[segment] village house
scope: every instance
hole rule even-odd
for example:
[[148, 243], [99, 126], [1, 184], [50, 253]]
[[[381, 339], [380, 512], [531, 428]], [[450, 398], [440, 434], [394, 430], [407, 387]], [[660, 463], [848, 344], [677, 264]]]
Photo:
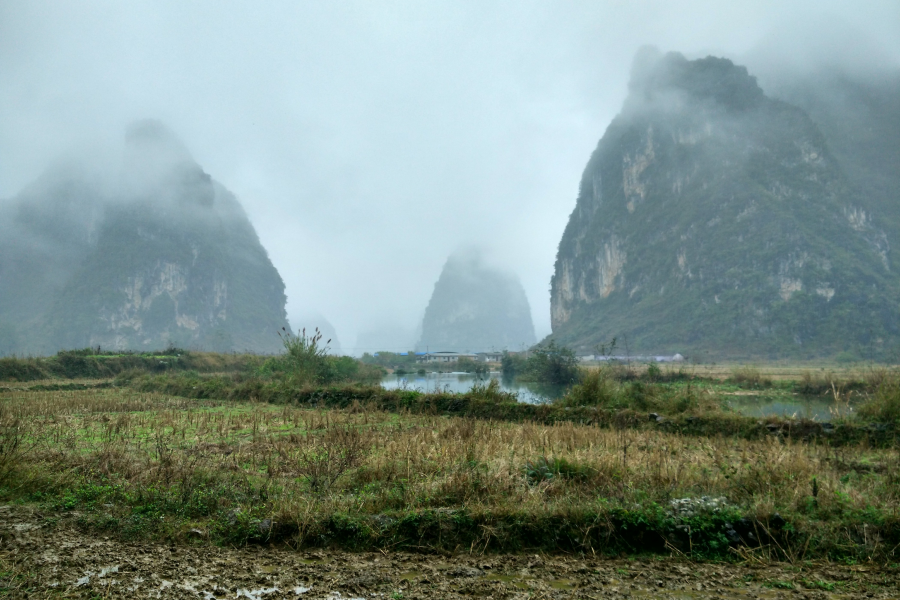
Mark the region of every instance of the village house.
[[476, 360], [477, 354], [443, 351], [439, 352], [427, 353], [421, 356], [417, 356], [417, 362], [422, 363], [450, 363], [457, 362], [462, 359]]

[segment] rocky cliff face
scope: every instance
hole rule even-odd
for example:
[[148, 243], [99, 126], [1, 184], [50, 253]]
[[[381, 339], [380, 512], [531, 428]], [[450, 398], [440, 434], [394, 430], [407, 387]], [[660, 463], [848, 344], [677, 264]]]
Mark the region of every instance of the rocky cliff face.
[[536, 340], [528, 301], [520, 281], [513, 275], [488, 266], [475, 253], [459, 253], [449, 258], [437, 282], [422, 323], [422, 336], [417, 346], [419, 350], [442, 351], [484, 351], [508, 349], [516, 350], [533, 345]]
[[718, 57], [689, 61], [675, 52], [663, 56], [646, 49], [635, 60], [629, 96], [619, 116], [611, 123], [585, 169], [577, 202], [561, 241], [551, 286], [553, 339], [587, 351], [615, 337], [641, 352], [690, 352], [697, 356], [820, 356], [850, 351], [862, 356], [886, 356], [900, 344], [900, 280], [892, 256], [892, 215], [874, 209], [849, 179], [821, 130], [803, 109], [766, 96], [747, 70]]
[[284, 285], [236, 198], [201, 169], [178, 140], [158, 122], [148, 121], [135, 124], [128, 132], [123, 166], [117, 177], [93, 179], [80, 166], [56, 167], [2, 208], [7, 229], [0, 258], [0, 328], [10, 332], [7, 352], [52, 352], [62, 348], [98, 346], [109, 349], [158, 349], [171, 344], [191, 348], [264, 352], [278, 351], [280, 344], [277, 334], [286, 323]]
[[900, 249], [900, 167], [900, 97], [900, 71], [884, 68], [862, 74], [848, 73], [838, 68], [830, 69], [822, 67], [810, 73], [787, 72], [769, 76], [766, 88], [775, 97], [794, 104], [807, 112], [823, 134], [828, 146], [858, 199], [857, 219], [874, 220], [887, 237], [886, 255], [895, 265]]

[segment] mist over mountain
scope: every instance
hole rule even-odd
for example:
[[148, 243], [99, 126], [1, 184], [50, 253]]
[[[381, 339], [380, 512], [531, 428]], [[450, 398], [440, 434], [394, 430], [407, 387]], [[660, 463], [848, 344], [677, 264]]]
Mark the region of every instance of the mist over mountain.
[[63, 349], [97, 346], [107, 349], [159, 349], [170, 345], [208, 350], [270, 352], [280, 349], [279, 331], [286, 326], [284, 285], [237, 199], [198, 166], [182, 143], [158, 121], [138, 122], [129, 128], [120, 165], [96, 171], [77, 160], [55, 165], [14, 198], [0, 204], [0, 353], [48, 353]]
[[371, 354], [380, 351], [399, 352], [407, 352], [415, 348], [418, 341], [421, 337], [421, 322], [416, 329], [406, 328], [399, 324], [384, 325], [360, 332], [357, 336], [353, 354], [358, 356], [367, 353]]
[[643, 49], [635, 59], [628, 96], [621, 111], [605, 131], [584, 172], [576, 205], [560, 243], [551, 286], [552, 338], [585, 351], [616, 338], [638, 352], [690, 352], [699, 358], [734, 357], [816, 357], [848, 353], [857, 357], [884, 358], [900, 348], [900, 281], [896, 257], [900, 217], [896, 166], [900, 149], [897, 79], [867, 84], [831, 72], [779, 84], [776, 99], [767, 95], [745, 68], [716, 57], [690, 61], [679, 54]]
[[766, 86], [772, 96], [790, 102], [806, 111], [822, 133], [828, 146], [855, 194], [857, 203], [885, 233], [887, 241], [887, 253], [893, 265], [897, 264], [897, 253], [900, 248], [900, 135], [900, 68], [887, 68], [874, 73], [854, 73], [839, 69], [821, 68], [811, 72], [783, 72], [768, 79]]
[[517, 350], [534, 344], [536, 340], [528, 301], [520, 281], [515, 275], [487, 265], [478, 252], [466, 251], [450, 255], [435, 286], [422, 322], [422, 335], [417, 346], [418, 350], [441, 351], [462, 351]]

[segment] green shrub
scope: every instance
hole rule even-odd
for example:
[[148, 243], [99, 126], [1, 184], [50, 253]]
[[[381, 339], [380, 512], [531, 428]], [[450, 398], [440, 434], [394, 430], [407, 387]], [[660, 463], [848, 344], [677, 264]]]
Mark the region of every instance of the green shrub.
[[588, 371], [583, 377], [580, 383], [573, 386], [568, 393], [559, 400], [559, 404], [570, 406], [596, 406], [608, 408], [616, 408], [625, 405], [620, 386], [610, 375], [609, 371], [604, 368]]
[[322, 333], [316, 328], [312, 335], [307, 335], [304, 328], [296, 337], [289, 332], [281, 336], [286, 353], [282, 358], [282, 366], [289, 379], [294, 383], [328, 383], [333, 373], [327, 361], [328, 345], [321, 343]]
[[41, 359], [29, 358], [20, 358], [8, 357], [6, 358], [0, 358], [0, 381], [29, 381], [49, 378], [53, 376], [46, 365], [42, 363]]
[[468, 373], [473, 373], [479, 375], [484, 375], [488, 374], [490, 370], [486, 362], [475, 361], [470, 359], [460, 359], [455, 364], [455, 370]]
[[528, 482], [534, 484], [559, 478], [572, 481], [583, 482], [588, 481], [593, 473], [591, 468], [559, 458], [549, 459], [544, 455], [533, 461], [527, 461], [525, 467], [525, 475]]
[[763, 376], [757, 368], [750, 366], [738, 368], [732, 371], [732, 375], [725, 381], [745, 388], [750, 388], [757, 389], [771, 387], [772, 383], [771, 378]]
[[874, 394], [858, 408], [858, 414], [862, 417], [885, 423], [900, 424], [900, 375], [893, 374], [885, 377], [878, 386]]
[[722, 406], [718, 400], [695, 385], [668, 385], [636, 380], [624, 382], [619, 381], [615, 367], [602, 367], [596, 370], [586, 371], [580, 382], [572, 387], [565, 396], [556, 401], [556, 404], [569, 407], [592, 406], [613, 410], [628, 409], [638, 411], [651, 411], [663, 414], [707, 413], [721, 410]]
[[488, 383], [480, 383], [476, 382], [470, 390], [469, 394], [473, 399], [488, 401], [498, 403], [511, 402], [515, 403], [519, 400], [515, 393], [505, 392], [501, 391], [499, 382], [495, 379], [491, 379]]
[[281, 336], [285, 349], [285, 354], [267, 359], [257, 370], [257, 375], [278, 380], [282, 383], [294, 387], [301, 387], [307, 385], [325, 385], [342, 382], [378, 383], [385, 373], [384, 369], [376, 364], [366, 364], [351, 357], [328, 355], [328, 345], [322, 343], [322, 335], [317, 328], [314, 333], [307, 335], [305, 328], [296, 337], [287, 331]]
[[530, 356], [526, 359], [523, 370], [519, 375], [524, 379], [546, 383], [551, 383], [561, 385], [568, 385], [576, 383], [580, 377], [580, 370], [577, 358], [573, 350], [559, 345], [552, 341], [545, 346], [539, 346], [532, 350]]
[[501, 358], [501, 369], [502, 373], [505, 378], [511, 378], [522, 374], [525, 372], [527, 364], [526, 358], [522, 355], [517, 353], [514, 354], [504, 351]]

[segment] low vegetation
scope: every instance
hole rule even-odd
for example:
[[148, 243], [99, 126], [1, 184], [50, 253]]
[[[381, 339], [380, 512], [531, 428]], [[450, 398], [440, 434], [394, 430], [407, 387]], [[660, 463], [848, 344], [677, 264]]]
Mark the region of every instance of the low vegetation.
[[125, 371], [135, 369], [151, 372], [186, 371], [191, 370], [199, 372], [243, 372], [261, 365], [265, 358], [251, 354], [230, 354], [186, 351], [178, 348], [172, 348], [158, 352], [131, 352], [103, 351], [99, 348], [87, 348], [82, 350], [62, 351], [51, 357], [0, 357], [0, 381], [29, 381], [59, 378], [104, 378], [113, 377]]
[[9, 391], [0, 393], [0, 493], [4, 500], [39, 502], [50, 512], [79, 511], [81, 526], [137, 539], [148, 536], [187, 540], [195, 530], [222, 542], [237, 543], [283, 539], [302, 546], [338, 545], [351, 548], [392, 548], [510, 550], [525, 548], [594, 552], [648, 551], [685, 553], [697, 557], [755, 555], [797, 560], [807, 557], [890, 560], [900, 537], [897, 448], [841, 447], [764, 437], [757, 440], [688, 436], [657, 430], [560, 423], [550, 425], [383, 411], [359, 401], [345, 409], [195, 399], [109, 388], [72, 391]]
[[538, 382], [547, 384], [568, 385], [576, 383], [582, 375], [577, 358], [572, 350], [558, 345], [552, 341], [545, 345], [536, 347], [526, 354], [504, 352], [501, 361], [502, 374], [506, 377], [516, 377], [524, 381]]
[[381, 367], [385, 369], [390, 369], [394, 370], [401, 369], [407, 372], [414, 371], [418, 368], [415, 352], [399, 353], [385, 351], [381, 351], [373, 354], [365, 353], [360, 360], [364, 363]]
[[708, 415], [722, 412], [725, 407], [721, 398], [698, 386], [689, 381], [684, 385], [663, 385], [657, 380], [662, 378], [662, 374], [655, 374], [651, 371], [643, 378], [634, 377], [622, 380], [621, 373], [614, 368], [601, 368], [585, 372], [579, 383], [573, 386], [557, 403], [568, 407], [591, 406], [620, 410], [625, 409], [669, 415], [688, 413], [699, 415]]
[[[8, 381], [0, 390], [0, 499], [40, 504], [48, 515], [75, 512], [82, 527], [134, 539], [157, 538], [186, 541], [198, 535], [222, 543], [288, 541], [295, 545], [458, 551], [541, 549], [549, 551], [674, 553], [698, 557], [798, 560], [820, 557], [843, 560], [894, 561], [900, 543], [899, 490], [900, 379], [895, 371], [874, 369], [842, 380], [822, 372], [784, 382], [751, 369], [734, 370], [720, 380], [699, 375], [690, 368], [611, 364], [583, 370], [556, 347], [525, 359], [526, 373], [558, 373], [573, 365], [577, 381], [558, 401], [542, 405], [523, 404], [490, 379], [461, 394], [387, 390], [375, 385], [383, 372], [380, 366], [328, 355], [318, 333], [285, 337], [283, 355], [228, 365], [228, 356], [208, 355], [209, 369], [155, 368], [148, 364], [119, 370], [115, 378], [63, 381]], [[855, 405], [855, 417], [838, 417], [828, 426], [800, 419], [750, 418], [730, 412], [724, 399], [731, 390], [789, 394], [803, 386]], [[21, 365], [59, 363], [59, 355], [50, 359], [17, 359]], [[197, 363], [201, 355], [174, 353]], [[98, 354], [81, 355], [102, 364]]]
[[885, 376], [880, 382], [871, 397], [859, 407], [859, 415], [880, 423], [900, 425], [900, 377]]
[[295, 336], [286, 331], [281, 335], [285, 350], [283, 354], [267, 359], [255, 374], [264, 378], [276, 381], [281, 385], [291, 386], [318, 385], [353, 382], [377, 383], [385, 372], [382, 368], [361, 362], [348, 356], [329, 356], [327, 343], [322, 343], [322, 333], [317, 329], [308, 336], [305, 329]]

